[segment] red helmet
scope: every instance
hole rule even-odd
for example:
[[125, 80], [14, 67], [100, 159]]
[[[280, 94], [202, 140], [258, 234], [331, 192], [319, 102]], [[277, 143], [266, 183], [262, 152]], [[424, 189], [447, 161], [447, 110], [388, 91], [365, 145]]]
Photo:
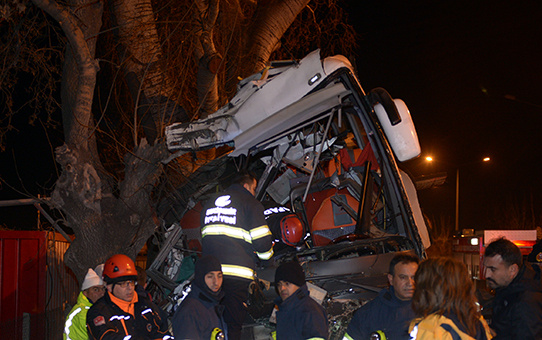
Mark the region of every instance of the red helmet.
[[286, 244], [290, 246], [295, 246], [303, 239], [304, 233], [303, 223], [302, 222], [297, 215], [293, 214], [289, 214], [281, 219], [280, 223], [281, 237], [282, 241]]
[[137, 271], [134, 262], [127, 256], [122, 254], [118, 254], [110, 257], [105, 263], [103, 272], [103, 276], [104, 280], [108, 283], [113, 283], [120, 282], [126, 280], [137, 280]]

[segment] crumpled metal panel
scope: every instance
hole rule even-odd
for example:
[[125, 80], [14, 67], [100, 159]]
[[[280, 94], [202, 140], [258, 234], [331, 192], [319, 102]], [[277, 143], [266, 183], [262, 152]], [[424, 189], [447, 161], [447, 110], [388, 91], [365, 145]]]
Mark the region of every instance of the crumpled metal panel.
[[308, 55], [298, 63], [286, 68], [280, 73], [272, 77], [247, 82], [230, 102], [206, 119], [186, 124], [174, 124], [166, 127], [166, 135], [168, 148], [172, 151], [182, 149], [195, 150], [199, 148], [223, 144], [232, 141], [235, 137], [295, 102], [304, 96], [317, 86], [325, 78], [325, 74], [318, 49]]

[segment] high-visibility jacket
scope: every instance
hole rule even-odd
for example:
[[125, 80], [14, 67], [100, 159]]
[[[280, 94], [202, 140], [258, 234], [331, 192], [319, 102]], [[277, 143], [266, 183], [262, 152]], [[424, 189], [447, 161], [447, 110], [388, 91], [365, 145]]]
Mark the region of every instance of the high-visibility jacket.
[[239, 278], [253, 280], [257, 259], [268, 260], [272, 257], [273, 253], [272, 235], [264, 219], [263, 206], [252, 194], [239, 184], [233, 184], [224, 192], [210, 198], [204, 208], [201, 215], [202, 235], [202, 250], [204, 255], [212, 255], [219, 259], [222, 265], [223, 275]]
[[89, 331], [90, 339], [107, 340], [142, 339], [160, 339], [164, 340], [173, 339], [168, 330], [168, 326], [167, 319], [162, 318], [160, 310], [155, 304], [151, 302], [146, 293], [137, 293], [137, 300], [133, 305], [133, 314], [125, 311], [110, 299], [110, 293], [106, 292], [104, 296], [95, 303], [90, 309], [87, 314], [87, 323]]
[[476, 337], [473, 337], [467, 334], [463, 329], [458, 326], [458, 321], [454, 322], [451, 318], [434, 313], [422, 319], [413, 320], [409, 328], [411, 339], [416, 340], [431, 340], [435, 339], [442, 340], [489, 340], [493, 338], [491, 331], [486, 321], [481, 317]]
[[86, 340], [89, 338], [87, 330], [86, 321], [87, 312], [91, 308], [92, 304], [84, 294], [80, 292], [77, 299], [77, 302], [71, 310], [66, 318], [64, 327], [63, 338], [65, 340]]

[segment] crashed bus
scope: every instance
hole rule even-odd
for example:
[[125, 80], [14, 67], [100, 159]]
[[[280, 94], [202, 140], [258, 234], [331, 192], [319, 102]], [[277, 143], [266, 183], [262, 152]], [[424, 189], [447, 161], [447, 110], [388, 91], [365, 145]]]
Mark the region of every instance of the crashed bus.
[[391, 258], [400, 252], [408, 252], [423, 257], [430, 241], [412, 180], [397, 164], [417, 157], [421, 151], [412, 119], [405, 103], [399, 99], [393, 99], [384, 89], [378, 88], [366, 93], [362, 88], [349, 61], [343, 56], [321, 58], [318, 50], [299, 61], [272, 62], [270, 67], [241, 81], [237, 93], [229, 103], [204, 119], [188, 123], [173, 124], [166, 128], [167, 144], [172, 156], [167, 161], [206, 149], [216, 149], [218, 156], [198, 169], [167, 199], [160, 203], [158, 211], [170, 226], [158, 254], [147, 271], [152, 280], [173, 300], [181, 296], [189, 280], [179, 278], [183, 260], [192, 253], [191, 245], [197, 244], [200, 237], [199, 208], [209, 194], [225, 188], [238, 170], [247, 169], [258, 175], [257, 200], [296, 215], [303, 228], [301, 237], [292, 242], [281, 238], [280, 232], [275, 233], [275, 254], [271, 263], [262, 264], [257, 271], [258, 280], [269, 290], [258, 290], [259, 297], [253, 297], [249, 312], [255, 322], [247, 328], [270, 328], [269, 319], [276, 295], [272, 286], [275, 268], [282, 262], [297, 259], [305, 271], [307, 280], [327, 311], [332, 339], [341, 337], [352, 313], [365, 301], [376, 296], [379, 290], [387, 286], [386, 275]]

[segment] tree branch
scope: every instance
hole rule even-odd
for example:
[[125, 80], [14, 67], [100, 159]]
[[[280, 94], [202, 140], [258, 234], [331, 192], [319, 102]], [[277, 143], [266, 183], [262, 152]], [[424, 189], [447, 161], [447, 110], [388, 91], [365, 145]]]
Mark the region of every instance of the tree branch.
[[279, 44], [280, 39], [291, 25], [299, 13], [306, 7], [310, 0], [277, 0], [268, 5], [266, 4], [258, 8], [252, 24], [248, 31], [251, 32], [248, 45], [249, 49], [246, 54], [250, 60], [246, 62], [252, 69], [246, 70], [249, 72], [246, 76], [255, 72], [258, 72], [265, 68], [268, 61], [273, 51]]
[[90, 131], [89, 126], [91, 126], [91, 110], [95, 84], [96, 80], [96, 74], [99, 68], [98, 63], [93, 58], [83, 33], [77, 23], [77, 19], [65, 8], [59, 5], [57, 2], [48, 0], [32, 0], [35, 5], [42, 9], [58, 21], [68, 40], [72, 48], [79, 70], [78, 89], [73, 112], [75, 123], [66, 139], [67, 144], [88, 150], [88, 145], [87, 141]]

